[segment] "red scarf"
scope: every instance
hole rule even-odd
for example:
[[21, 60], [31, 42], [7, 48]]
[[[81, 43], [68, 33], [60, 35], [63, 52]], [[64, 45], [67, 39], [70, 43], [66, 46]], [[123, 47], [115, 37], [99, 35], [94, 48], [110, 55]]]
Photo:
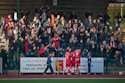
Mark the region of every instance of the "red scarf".
[[115, 41], [110, 41], [110, 44], [111, 48], [115, 48]]

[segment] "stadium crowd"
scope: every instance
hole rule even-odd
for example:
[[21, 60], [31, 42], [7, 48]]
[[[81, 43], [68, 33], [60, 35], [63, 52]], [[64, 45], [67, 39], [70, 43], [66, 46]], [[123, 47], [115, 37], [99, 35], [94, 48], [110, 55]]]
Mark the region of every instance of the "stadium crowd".
[[[1, 32], [3, 34], [5, 34], [6, 40], [9, 40], [9, 48], [8, 57], [6, 52], [2, 48], [1, 53], [1, 57], [3, 57], [3, 68], [5, 68], [5, 64], [8, 64], [8, 70], [10, 67], [10, 63], [12, 63], [15, 69], [17, 67], [14, 63], [13, 56], [16, 58], [15, 62], [17, 65], [17, 58], [18, 38], [18, 24], [19, 22], [19, 33], [20, 49], [20, 53], [26, 57], [37, 57], [37, 53], [46, 46], [51, 43], [53, 44], [44, 52], [44, 53], [39, 56], [42, 57], [47, 57], [47, 53], [50, 52], [53, 54], [53, 57], [64, 57], [66, 48], [68, 47], [72, 48], [72, 52], [73, 51], [78, 47], [81, 49], [82, 55], [81, 57], [87, 57], [88, 53], [90, 52], [92, 53], [92, 57], [104, 57], [104, 61], [105, 60], [107, 59], [110, 63], [110, 58], [114, 58], [118, 61], [118, 65], [122, 65], [123, 64], [119, 61], [122, 59], [122, 48], [123, 50], [122, 38], [123, 34], [121, 30], [121, 17], [119, 13], [116, 17], [116, 27], [117, 31], [116, 32], [114, 31], [112, 26], [110, 26], [110, 20], [109, 22], [110, 16], [106, 13], [103, 17], [101, 13], [100, 12], [96, 19], [92, 19], [92, 13], [89, 11], [85, 13], [85, 22], [82, 22], [80, 18], [76, 15], [75, 11], [72, 11], [72, 14], [68, 14], [67, 12], [64, 12], [64, 14], [60, 14], [57, 10], [53, 15], [50, 11], [50, 9], [48, 5], [47, 7], [47, 11], [46, 8], [42, 6], [39, 10], [37, 6], [36, 5], [35, 11], [35, 15], [31, 23], [28, 19], [28, 15], [30, 14], [30, 10], [27, 12], [23, 10], [21, 13], [21, 17], [19, 21], [18, 23], [18, 12], [14, 9], [12, 14], [9, 14], [7, 18], [2, 17]], [[7, 63], [7, 58], [9, 59], [9, 63]]]

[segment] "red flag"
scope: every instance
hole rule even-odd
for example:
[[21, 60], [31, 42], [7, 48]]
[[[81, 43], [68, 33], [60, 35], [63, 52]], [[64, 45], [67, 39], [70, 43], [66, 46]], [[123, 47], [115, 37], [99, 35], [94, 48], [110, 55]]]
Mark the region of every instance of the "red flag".
[[40, 57], [40, 54], [43, 54], [45, 51], [50, 45], [51, 44], [48, 45], [42, 49], [38, 52], [37, 56]]

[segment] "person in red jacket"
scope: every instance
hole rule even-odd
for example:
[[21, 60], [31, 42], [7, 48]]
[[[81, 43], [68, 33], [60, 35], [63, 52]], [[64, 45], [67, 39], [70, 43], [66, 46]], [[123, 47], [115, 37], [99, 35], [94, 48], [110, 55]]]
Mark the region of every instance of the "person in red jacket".
[[55, 49], [56, 47], [58, 49], [60, 45], [61, 40], [62, 41], [58, 34], [56, 33], [55, 33], [53, 38], [52, 36], [51, 43], [52, 41], [55, 45]]

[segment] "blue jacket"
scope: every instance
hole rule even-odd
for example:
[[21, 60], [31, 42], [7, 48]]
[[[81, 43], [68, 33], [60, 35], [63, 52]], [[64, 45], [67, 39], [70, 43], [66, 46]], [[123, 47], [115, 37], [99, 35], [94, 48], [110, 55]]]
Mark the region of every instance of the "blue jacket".
[[48, 56], [47, 59], [47, 65], [50, 65], [52, 61], [51, 60], [51, 56]]

